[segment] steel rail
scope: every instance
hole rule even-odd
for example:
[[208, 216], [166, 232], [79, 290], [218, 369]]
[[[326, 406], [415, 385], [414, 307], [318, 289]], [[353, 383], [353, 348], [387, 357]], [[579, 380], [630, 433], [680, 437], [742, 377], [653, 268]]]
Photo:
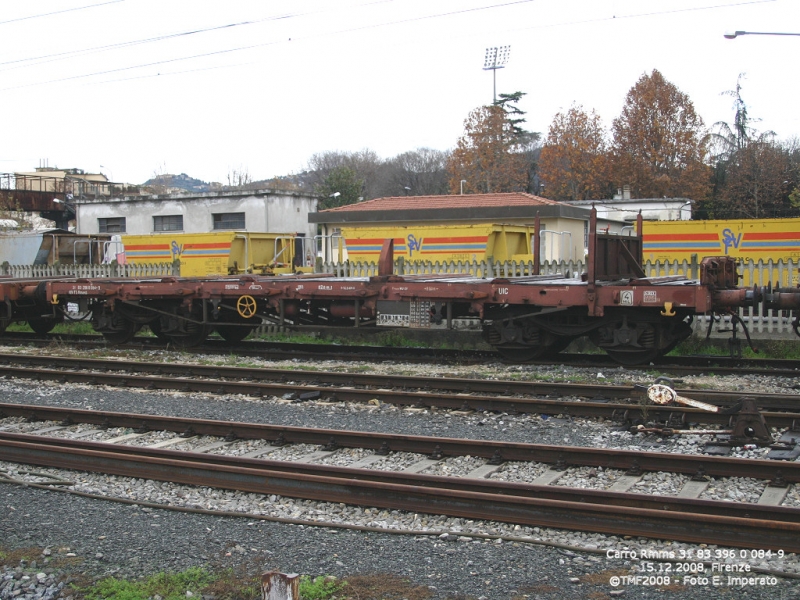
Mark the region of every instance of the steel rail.
[[96, 425], [101, 428], [122, 427], [142, 432], [153, 431], [170, 431], [184, 436], [203, 435], [230, 439], [259, 439], [282, 444], [311, 444], [333, 448], [364, 448], [382, 452], [410, 452], [435, 456], [475, 456], [489, 459], [494, 462], [515, 461], [548, 463], [562, 470], [569, 466], [590, 466], [632, 471], [661, 471], [715, 477], [743, 477], [792, 483], [800, 483], [800, 463], [767, 460], [608, 449], [573, 446], [561, 446], [512, 442], [407, 435], [378, 432], [370, 432], [222, 421], [129, 413], [120, 413], [69, 408], [0, 403], [0, 418], [19, 417], [34, 421], [56, 421], [67, 425], [80, 423]]
[[[4, 366], [14, 365], [98, 371], [135, 371], [138, 376], [143, 374], [168, 375], [183, 377], [246, 381], [257, 383], [278, 382], [308, 382], [318, 385], [355, 386], [386, 389], [453, 391], [464, 394], [487, 393], [503, 396], [545, 396], [550, 398], [571, 397], [590, 398], [598, 400], [623, 399], [640, 399], [643, 395], [642, 389], [636, 386], [603, 385], [597, 384], [502, 380], [489, 380], [447, 377], [430, 377], [331, 372], [221, 366], [139, 361], [123, 362], [116, 359], [103, 359], [26, 355], [0, 353], [0, 374]], [[703, 402], [732, 407], [742, 396], [742, 391], [725, 391], [676, 388], [679, 394]], [[755, 399], [759, 407], [800, 412], [800, 394], [756, 393], [745, 394]]]
[[[397, 360], [420, 363], [434, 359], [441, 362], [464, 364], [482, 364], [488, 362], [509, 362], [490, 350], [461, 350], [419, 347], [414, 349], [383, 346], [358, 346], [309, 344], [294, 342], [279, 342], [250, 340], [233, 344], [224, 340], [209, 338], [201, 347], [180, 349], [184, 352], [204, 353], [215, 352], [255, 357], [325, 359], [335, 352], [336, 360]], [[778, 377], [797, 377], [800, 373], [800, 359], [756, 359], [706, 355], [668, 356], [656, 360], [653, 365], [623, 366], [600, 354], [570, 353], [559, 353], [554, 360], [540, 359], [525, 364], [534, 365], [568, 365], [591, 368], [611, 368], [638, 371], [655, 368], [664, 373], [683, 375], [712, 372], [718, 374], [740, 374], [743, 369], [752, 374], [760, 374]], [[52, 334], [48, 336], [24, 332], [5, 332], [2, 337], [3, 341], [48, 345], [55, 339], [84, 347], [108, 348], [108, 343], [99, 335]], [[134, 341], [117, 347], [128, 349], [139, 349], [170, 348], [169, 344], [154, 338], [137, 337]]]
[[419, 475], [377, 473], [365, 470], [322, 466], [285, 469], [271, 461], [202, 455], [165, 450], [152, 450], [90, 442], [52, 442], [35, 436], [3, 435], [0, 439], [0, 459], [15, 462], [228, 489], [260, 494], [272, 494], [328, 502], [335, 502], [458, 517], [613, 534], [796, 552], [800, 552], [800, 509], [693, 500], [636, 498], [637, 494], [595, 493], [574, 489], [548, 490], [536, 486]]
[[[705, 423], [729, 426], [732, 416], [723, 412], [710, 412], [685, 406], [624, 403], [617, 404], [600, 401], [568, 401], [558, 399], [479, 395], [468, 393], [436, 393], [424, 391], [405, 391], [393, 389], [381, 389], [241, 381], [231, 381], [223, 379], [197, 379], [202, 367], [192, 367], [181, 377], [147, 376], [110, 372], [64, 370], [0, 365], [0, 376], [16, 378], [149, 389], [220, 394], [240, 394], [252, 396], [279, 396], [289, 393], [303, 399], [321, 399], [333, 402], [346, 401], [364, 403], [375, 400], [399, 406], [501, 412], [512, 414], [525, 413], [612, 419], [623, 422], [658, 421], [668, 423], [673, 427], [685, 427], [690, 423]], [[797, 425], [798, 414], [790, 412], [761, 412], [770, 427], [793, 428]]]

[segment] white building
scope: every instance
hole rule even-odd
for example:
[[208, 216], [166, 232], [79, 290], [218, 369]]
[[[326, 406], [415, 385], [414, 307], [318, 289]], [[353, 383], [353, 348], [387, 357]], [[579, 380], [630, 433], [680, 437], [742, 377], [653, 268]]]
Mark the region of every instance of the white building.
[[222, 230], [279, 233], [296, 233], [312, 239], [316, 232], [316, 224], [308, 223], [308, 214], [316, 212], [318, 199], [311, 194], [273, 190], [228, 191], [164, 196], [153, 196], [75, 200], [77, 234], [94, 234], [98, 233], [144, 235], [163, 232], [204, 233]]
[[629, 186], [624, 186], [623, 190], [616, 194], [613, 199], [570, 201], [565, 201], [567, 204], [589, 208], [593, 205], [597, 210], [598, 218], [620, 221], [634, 222], [640, 210], [644, 220], [665, 221], [692, 220], [692, 200], [685, 198], [631, 198]]

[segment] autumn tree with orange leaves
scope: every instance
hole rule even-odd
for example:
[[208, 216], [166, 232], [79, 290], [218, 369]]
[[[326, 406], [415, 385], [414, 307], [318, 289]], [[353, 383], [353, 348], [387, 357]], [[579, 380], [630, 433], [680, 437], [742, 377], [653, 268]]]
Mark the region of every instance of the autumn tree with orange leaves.
[[573, 106], [565, 113], [558, 113], [551, 124], [539, 161], [539, 176], [544, 185], [543, 196], [560, 201], [596, 199], [605, 197], [614, 190], [610, 180], [608, 151], [605, 132], [602, 126], [600, 118], [593, 109], [588, 115], [581, 106]]
[[490, 193], [526, 191], [529, 175], [529, 165], [521, 147], [521, 142], [507, 113], [501, 106], [493, 105], [478, 108], [472, 111], [464, 122], [465, 134], [459, 139], [447, 165], [450, 193], [457, 194], [462, 190], [462, 180], [464, 193]]
[[613, 121], [612, 167], [615, 187], [630, 185], [632, 194], [639, 198], [670, 197], [685, 197], [697, 200], [704, 200], [710, 192], [710, 167], [706, 164], [707, 146], [703, 120], [695, 111], [689, 97], [666, 79], [657, 69], [649, 75], [644, 74], [629, 91], [621, 115]]

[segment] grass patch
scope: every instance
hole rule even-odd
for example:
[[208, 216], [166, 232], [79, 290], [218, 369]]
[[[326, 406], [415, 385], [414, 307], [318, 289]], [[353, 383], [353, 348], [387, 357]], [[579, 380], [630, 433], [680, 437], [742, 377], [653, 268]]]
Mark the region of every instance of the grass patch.
[[346, 578], [343, 599], [354, 600], [425, 600], [431, 597], [431, 591], [425, 586], [416, 586], [407, 580], [395, 575], [377, 574], [359, 575]]
[[299, 591], [300, 597], [305, 600], [327, 600], [332, 598], [347, 584], [332, 577], [321, 577], [323, 576], [313, 577], [305, 575], [300, 578]]
[[22, 561], [30, 562], [41, 558], [42, 552], [41, 548], [30, 547], [28, 548], [20, 548], [12, 550], [8, 549], [0, 549], [0, 565], [5, 566], [17, 566]]
[[88, 600], [144, 600], [158, 596], [165, 600], [185, 600], [188, 591], [195, 595], [199, 595], [217, 578], [203, 568], [191, 568], [180, 573], [159, 573], [141, 581], [129, 581], [111, 577], [102, 579], [85, 591], [84, 597]]
[[[67, 547], [55, 549], [47, 557], [42, 547], [10, 548], [0, 545], [0, 567], [20, 567], [39, 570], [51, 568], [65, 570], [61, 580], [67, 582], [70, 593], [76, 600], [150, 600], [157, 598], [164, 600], [184, 600], [188, 597], [212, 596], [217, 600], [258, 600], [261, 596], [262, 573], [270, 570], [270, 558], [263, 556], [254, 556], [231, 567], [229, 558], [223, 560], [222, 555], [207, 568], [193, 567], [180, 572], [160, 572], [150, 576], [131, 579], [109, 577], [94, 579], [83, 571], [81, 558], [65, 556], [71, 549]], [[399, 576], [391, 574], [359, 574], [342, 578], [314, 575], [302, 575], [299, 582], [300, 597], [304, 600], [426, 600], [432, 595], [427, 586], [421, 586]]]
[[[795, 340], [754, 340], [753, 344], [759, 352], [754, 352], [747, 344], [746, 339], [742, 338], [742, 358], [783, 359], [800, 360], [800, 347]], [[730, 355], [726, 339], [718, 340], [692, 336], [678, 345], [669, 355], [679, 356], [684, 355], [706, 355], [726, 357]]]

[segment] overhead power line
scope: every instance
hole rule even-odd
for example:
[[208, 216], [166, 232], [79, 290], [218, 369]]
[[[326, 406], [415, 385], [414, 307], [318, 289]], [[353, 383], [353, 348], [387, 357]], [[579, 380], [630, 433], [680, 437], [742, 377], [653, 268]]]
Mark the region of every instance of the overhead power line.
[[45, 13], [12, 19], [4, 21], [0, 21], [0, 25], [16, 22], [33, 19], [59, 14], [76, 11], [122, 2], [126, 0], [110, 0], [105, 2], [89, 5]]
[[[157, 42], [187, 36], [205, 33], [243, 26], [312, 15], [341, 9], [326, 8], [321, 10], [290, 13], [266, 17], [261, 19], [249, 20], [237, 23], [226, 24], [199, 29], [173, 33], [112, 44], [92, 47], [0, 62], [0, 66], [7, 65], [19, 65], [0, 70], [1, 71], [33, 66], [57, 60], [65, 60], [77, 56], [108, 51], [137, 45]], [[381, 4], [395, 1], [393, 0], [375, 0], [357, 5], [355, 7], [369, 6], [375, 4]]]
[[[271, 46], [287, 42], [339, 35], [402, 24], [440, 18], [529, 3], [536, 0], [513, 0], [508, 2], [451, 11], [343, 29], [305, 37], [296, 37], [224, 49], [198, 54], [161, 60], [94, 72], [4, 88], [0, 88], [0, 91], [4, 91], [51, 84], [144, 68], [249, 50]], [[580, 20], [543, 27], [561, 26], [618, 19], [624, 19], [650, 17], [679, 12], [690, 12], [772, 2], [778, 0], [748, 0], [742, 2], [723, 4], [622, 15], [586, 20]], [[174, 72], [164, 73], [160, 72], [128, 79], [137, 79], [170, 75]], [[302, 16], [308, 13], [268, 17], [264, 20]], [[232, 24], [196, 31], [198, 33], [240, 25]], [[163, 38], [190, 35], [196, 32], [184, 32], [177, 34], [171, 34]], [[145, 43], [146, 39], [127, 43], [128, 44]], [[513, 30], [535, 29], [543, 26], [528, 27]], [[193, 69], [173, 73], [192, 72]], [[242, 25], [258, 22], [245, 21]], [[149, 38], [153, 41], [157, 41], [161, 38]], [[116, 2], [125, 0], [112, 0]], [[387, 2], [393, 0], [382, 0]]]
[[[167, 59], [94, 72], [16, 86], [12, 86], [0, 89], [2, 91], [31, 87], [103, 75], [136, 69], [155, 66], [225, 54], [275, 45], [287, 41], [282, 39], [262, 43], [236, 47], [187, 56]], [[514, 0], [510, 2], [451, 11], [418, 17], [414, 17], [381, 23], [349, 28], [312, 36], [289, 39], [297, 40], [343, 34], [412, 22], [445, 17], [454, 15], [474, 12], [532, 2], [536, 0]], [[158, 77], [161, 73], [153, 75]]]

